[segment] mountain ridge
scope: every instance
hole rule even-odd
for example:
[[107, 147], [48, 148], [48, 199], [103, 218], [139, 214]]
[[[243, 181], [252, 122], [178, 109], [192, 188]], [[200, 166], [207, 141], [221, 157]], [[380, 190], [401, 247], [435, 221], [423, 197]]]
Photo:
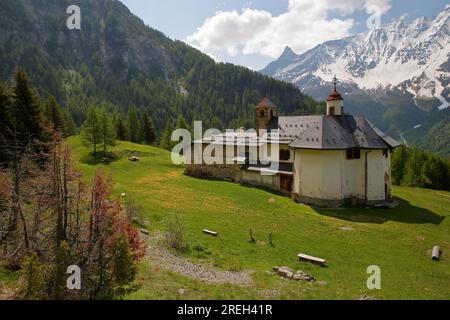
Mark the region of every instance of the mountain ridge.
[[[325, 100], [332, 86], [332, 79], [336, 75], [339, 81], [339, 87], [346, 100], [347, 111], [353, 114], [367, 117], [382, 129], [397, 137], [408, 136], [413, 129], [430, 121], [438, 121], [439, 117], [433, 117], [432, 114], [450, 108], [450, 6], [448, 6], [434, 18], [420, 18], [407, 22], [404, 17], [398, 21], [391, 22], [378, 29], [371, 30], [342, 39], [325, 42], [301, 54], [292, 53], [288, 55], [284, 53], [280, 58], [271, 63], [260, 72], [280, 80], [295, 84], [304, 92], [319, 100]], [[410, 134], [413, 144], [416, 135]], [[288, 47], [285, 51], [293, 51]]]

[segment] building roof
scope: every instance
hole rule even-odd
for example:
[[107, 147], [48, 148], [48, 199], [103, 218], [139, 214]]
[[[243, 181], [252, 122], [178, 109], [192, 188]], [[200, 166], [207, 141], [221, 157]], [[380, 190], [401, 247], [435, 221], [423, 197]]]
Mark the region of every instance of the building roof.
[[198, 141], [194, 141], [194, 143], [233, 146], [251, 146], [258, 147], [268, 143], [266, 142], [287, 145], [292, 148], [322, 150], [342, 150], [354, 148], [369, 149], [391, 149], [400, 146], [399, 142], [379, 130], [363, 117], [355, 117], [350, 115], [334, 116], [316, 115], [318, 116], [299, 116], [277, 117], [273, 118], [269, 123], [268, 134], [267, 138], [259, 137], [256, 131], [245, 131], [241, 129], [236, 132], [227, 132], [211, 136]]
[[327, 100], [328, 101], [342, 101], [344, 100], [341, 94], [335, 90], [330, 94], [330, 95]]
[[257, 108], [277, 108], [277, 107], [269, 98], [265, 97], [266, 98], [263, 98], [261, 102], [257, 105]]
[[394, 148], [400, 145], [399, 143], [376, 128], [368, 121], [364, 118], [347, 115], [341, 116], [314, 116], [282, 117], [274, 118], [268, 126], [271, 131], [279, 129], [279, 139], [280, 143], [287, 142], [291, 148], [325, 150], [338, 150], [354, 148], [373, 149], [385, 149]]
[[[294, 170], [293, 169], [293, 163], [274, 162], [276, 163], [271, 163], [267, 165], [259, 164], [261, 163], [255, 164], [249, 164], [244, 167], [245, 170], [252, 171], [271, 173], [279, 173], [289, 175], [293, 175]], [[275, 169], [272, 168], [277, 168]]]

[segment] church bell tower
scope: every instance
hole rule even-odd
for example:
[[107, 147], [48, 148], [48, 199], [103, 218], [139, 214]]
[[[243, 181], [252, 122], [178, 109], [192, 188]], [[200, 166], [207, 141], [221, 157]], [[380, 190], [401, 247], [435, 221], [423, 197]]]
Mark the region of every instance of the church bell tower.
[[327, 115], [338, 116], [344, 115], [344, 100], [340, 93], [338, 92], [337, 91], [337, 80], [336, 75], [333, 80], [334, 82], [334, 89], [333, 91], [330, 95], [327, 100]]
[[269, 124], [272, 119], [277, 117], [277, 107], [271, 100], [266, 97], [260, 102], [256, 108], [256, 124], [257, 132], [260, 133], [260, 130], [267, 130], [269, 126]]

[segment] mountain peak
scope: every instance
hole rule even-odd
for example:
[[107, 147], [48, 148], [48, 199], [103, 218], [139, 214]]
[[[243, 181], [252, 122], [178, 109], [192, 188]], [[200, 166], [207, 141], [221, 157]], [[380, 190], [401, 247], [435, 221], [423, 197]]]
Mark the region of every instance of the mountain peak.
[[283, 59], [295, 57], [298, 55], [288, 46], [286, 46], [282, 54], [279, 59]]

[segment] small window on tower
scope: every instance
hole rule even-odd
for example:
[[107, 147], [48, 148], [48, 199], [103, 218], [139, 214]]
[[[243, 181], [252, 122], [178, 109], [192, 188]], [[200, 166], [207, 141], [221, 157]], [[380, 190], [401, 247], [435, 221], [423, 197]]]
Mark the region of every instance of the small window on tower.
[[264, 117], [265, 116], [265, 112], [263, 111], [260, 112], [260, 117]]
[[335, 108], [334, 107], [330, 107], [329, 111], [330, 113], [330, 115], [335, 115]]

